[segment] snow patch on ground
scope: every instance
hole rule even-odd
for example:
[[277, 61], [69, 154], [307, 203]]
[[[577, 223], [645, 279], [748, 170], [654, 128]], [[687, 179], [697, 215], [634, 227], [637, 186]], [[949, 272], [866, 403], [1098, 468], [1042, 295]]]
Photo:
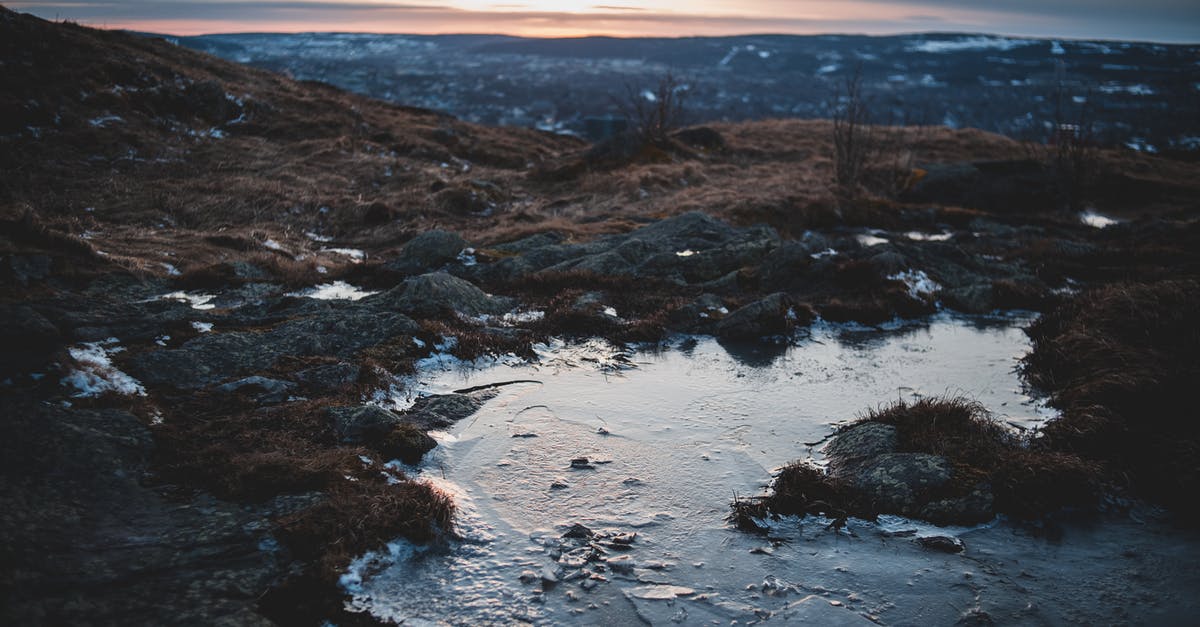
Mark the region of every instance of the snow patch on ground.
[[1113, 225], [1118, 224], [1118, 220], [1108, 217], [1098, 213], [1093, 210], [1088, 210], [1080, 213], [1080, 219], [1083, 224], [1095, 228], [1102, 229]]
[[375, 291], [367, 291], [342, 281], [336, 281], [331, 283], [317, 285], [311, 288], [286, 294], [287, 296], [312, 298], [322, 300], [349, 300], [356, 301], [379, 292]]
[[888, 276], [888, 280], [902, 281], [909, 289], [909, 295], [916, 299], [923, 299], [923, 297], [932, 295], [942, 288], [939, 284], [930, 278], [924, 271], [911, 269]]
[[67, 349], [78, 366], [65, 376], [61, 384], [73, 387], [78, 391], [72, 396], [79, 397], [95, 397], [110, 392], [125, 395], [146, 396], [145, 390], [140, 382], [115, 367], [112, 362], [110, 356], [125, 349], [117, 344], [118, 338], [109, 338], [99, 342], [86, 343]]
[[174, 300], [189, 303], [193, 309], [202, 310], [210, 310], [216, 307], [211, 303], [216, 297], [216, 295], [200, 293], [189, 293], [180, 291], [160, 295], [156, 300]]
[[322, 248], [320, 252], [326, 252], [340, 255], [348, 257], [352, 263], [360, 263], [365, 260], [366, 254], [363, 250], [346, 248]]

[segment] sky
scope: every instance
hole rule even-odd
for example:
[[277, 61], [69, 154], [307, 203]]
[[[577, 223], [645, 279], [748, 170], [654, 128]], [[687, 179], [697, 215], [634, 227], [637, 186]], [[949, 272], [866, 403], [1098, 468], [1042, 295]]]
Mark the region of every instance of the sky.
[[685, 36], [777, 33], [782, 34], [850, 33], [883, 34], [922, 32], [978, 32], [1020, 36], [1153, 41], [1175, 43], [1200, 43], [1200, 0], [893, 0], [653, 0], [645, 1], [603, 0], [34, 0], [3, 3], [9, 8], [49, 19], [67, 19], [88, 25], [180, 35], [227, 32], [279, 32], [330, 31], [426, 34], [447, 33], [495, 33], [541, 37], [600, 35], [631, 36]]

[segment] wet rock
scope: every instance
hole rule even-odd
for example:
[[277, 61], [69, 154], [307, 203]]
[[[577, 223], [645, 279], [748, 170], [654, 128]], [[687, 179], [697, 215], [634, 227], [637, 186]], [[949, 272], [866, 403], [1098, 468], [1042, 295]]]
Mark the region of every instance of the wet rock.
[[539, 574], [531, 570], [525, 570], [518, 576], [521, 583], [527, 584], [531, 584], [536, 582], [540, 580]]
[[296, 381], [317, 392], [332, 392], [353, 384], [357, 381], [360, 375], [361, 369], [358, 365], [350, 363], [338, 363], [311, 367], [297, 372], [292, 375]]
[[555, 490], [569, 489], [569, 484], [564, 480], [555, 480], [550, 486], [550, 489]]
[[720, 337], [728, 339], [751, 339], [765, 336], [787, 334], [796, 323], [806, 324], [812, 321], [811, 310], [802, 307], [797, 308], [788, 296], [782, 293], [776, 293], [742, 307], [731, 313], [717, 324], [717, 333]]
[[588, 539], [594, 536], [594, 532], [583, 524], [575, 523], [560, 537], [564, 538], [579, 539]]
[[964, 313], [981, 314], [990, 312], [994, 309], [992, 288], [991, 284], [975, 284], [944, 290], [940, 295], [944, 304], [948, 307]]
[[984, 484], [979, 484], [967, 495], [960, 497], [943, 499], [930, 502], [921, 507], [917, 515], [921, 518], [937, 524], [978, 524], [990, 520], [995, 516], [994, 503], [994, 496], [990, 488]]
[[419, 398], [412, 407], [401, 414], [404, 422], [414, 425], [424, 430], [439, 430], [444, 429], [473, 414], [482, 406], [482, 401], [472, 396], [460, 394], [449, 394], [447, 395], [436, 395]]
[[387, 270], [405, 274], [418, 274], [439, 268], [455, 260], [461, 251], [469, 245], [459, 234], [437, 229], [418, 234], [403, 247], [398, 257], [385, 263], [383, 267]]
[[526, 253], [533, 250], [561, 244], [565, 238], [560, 234], [555, 232], [542, 232], [517, 240], [500, 244], [492, 247], [495, 250], [506, 253], [519, 254]]
[[961, 615], [955, 624], [964, 627], [989, 627], [996, 624], [993, 618], [986, 612], [979, 608], [970, 608]]
[[550, 587], [558, 583], [560, 571], [557, 566], [546, 565], [541, 571], [540, 574], [541, 581], [544, 587]]
[[947, 553], [957, 553], [961, 552], [965, 549], [965, 545], [959, 538], [947, 536], [928, 536], [919, 538], [915, 541], [922, 547], [929, 550]]
[[388, 459], [397, 459], [406, 464], [413, 465], [418, 464], [426, 453], [437, 446], [437, 442], [428, 433], [409, 423], [402, 423], [392, 427], [380, 437], [369, 431], [367, 445]]
[[395, 288], [363, 300], [373, 306], [382, 307], [421, 317], [434, 317], [450, 312], [471, 316], [483, 314], [499, 314], [510, 310], [514, 304], [510, 299], [491, 296], [466, 280], [440, 272], [411, 277]]
[[255, 375], [220, 385], [215, 389], [228, 394], [238, 394], [249, 395], [259, 403], [279, 403], [285, 401], [296, 387], [295, 383]]
[[588, 458], [584, 457], [575, 458], [570, 461], [570, 469], [595, 469], [595, 466], [589, 462]]
[[331, 407], [326, 411], [333, 423], [334, 430], [341, 441], [348, 442], [361, 441], [366, 435], [386, 433], [402, 422], [400, 416], [386, 409], [372, 405], [364, 405], [355, 407]]

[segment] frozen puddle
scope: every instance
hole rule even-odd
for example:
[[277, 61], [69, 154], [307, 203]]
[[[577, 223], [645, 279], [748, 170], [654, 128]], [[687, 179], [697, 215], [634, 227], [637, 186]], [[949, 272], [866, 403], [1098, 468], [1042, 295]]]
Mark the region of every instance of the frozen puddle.
[[[975, 319], [939, 317], [930, 322], [885, 330], [819, 326], [795, 347], [728, 345], [706, 338], [676, 340], [668, 351], [602, 355], [596, 344], [548, 347], [539, 364], [499, 363], [471, 370], [452, 367], [422, 374], [424, 391], [442, 393], [478, 385], [523, 379], [541, 382], [507, 385], [475, 415], [442, 436], [419, 473], [452, 492], [460, 506], [460, 541], [428, 550], [397, 541], [388, 550], [359, 560], [343, 581], [357, 608], [406, 624], [743, 624], [767, 619], [782, 624], [951, 624], [975, 610], [1001, 623], [1144, 622], [1183, 620], [1197, 609], [1199, 542], [1155, 523], [1119, 522], [1069, 530], [1060, 542], [1037, 538], [1002, 522], [971, 529], [940, 529], [891, 516], [877, 524], [853, 520], [839, 533], [817, 518], [775, 521], [769, 539], [732, 530], [725, 521], [732, 495], [761, 491], [772, 469], [817, 450], [836, 424], [876, 404], [928, 395], [959, 394], [974, 397], [1015, 426], [1029, 428], [1046, 419], [1048, 412], [1023, 393], [1014, 368], [1029, 344], [1020, 328], [1029, 318]], [[959, 535], [969, 548], [953, 556], [923, 549], [912, 538], [932, 534]], [[577, 523], [596, 533], [593, 544], [572, 537]]]

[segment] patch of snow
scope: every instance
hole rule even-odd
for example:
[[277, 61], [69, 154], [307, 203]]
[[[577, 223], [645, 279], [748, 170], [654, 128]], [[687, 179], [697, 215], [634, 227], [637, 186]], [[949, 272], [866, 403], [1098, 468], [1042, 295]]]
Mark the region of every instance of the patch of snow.
[[1051, 44], [1051, 54], [1056, 55], [1064, 55], [1066, 51], [1065, 50], [1059, 41], [1053, 41]]
[[942, 242], [947, 241], [953, 238], [953, 233], [945, 232], [935, 234], [925, 233], [917, 231], [910, 231], [905, 234], [908, 239], [916, 241], [931, 241]]
[[124, 123], [124, 119], [119, 116], [113, 115], [108, 115], [90, 119], [89, 123], [92, 127], [99, 128], [106, 128], [110, 124], [116, 122]]
[[890, 242], [889, 240], [870, 234], [860, 234], [856, 236], [857, 242], [862, 246], [867, 247], [871, 247]]
[[349, 257], [352, 263], [361, 263], [366, 257], [366, 253], [363, 251], [358, 249], [340, 248], [322, 248], [320, 252], [327, 252]]
[[901, 281], [908, 287], [910, 296], [917, 299], [934, 294], [941, 289], [940, 284], [930, 278], [924, 271], [910, 269], [886, 277], [890, 280]]
[[169, 276], [180, 276], [182, 273], [173, 265], [169, 263], [161, 262], [161, 264], [166, 270]]
[[269, 238], [263, 242], [263, 246], [269, 249], [279, 251], [283, 251], [283, 246], [278, 242]]
[[983, 50], [997, 50], [1006, 51], [1030, 45], [1035, 42], [1030, 40], [983, 36], [974, 36], [943, 40], [927, 40], [911, 43], [908, 47], [909, 51], [939, 54], [964, 51]]
[[1147, 85], [1141, 84], [1126, 85], [1115, 83], [1108, 83], [1098, 87], [1099, 91], [1106, 94], [1124, 93], [1137, 96], [1147, 96], [1156, 95], [1154, 89]]
[[692, 256], [696, 254], [694, 250], [686, 249], [688, 250], [679, 251], [674, 254], [679, 257], [688, 257]]
[[318, 273], [323, 274], [327, 274], [328, 272], [328, 268], [324, 266], [319, 265], [315, 268], [317, 272]]
[[322, 284], [303, 290], [286, 294], [292, 297], [303, 297], [321, 300], [349, 300], [356, 301], [379, 292], [373, 291], [366, 291], [342, 281], [336, 281], [331, 283]]
[[458, 254], [456, 259], [463, 265], [468, 267], [477, 265], [477, 260], [475, 256], [475, 248], [465, 248]]
[[1139, 152], [1145, 152], [1150, 154], [1154, 154], [1158, 152], [1157, 147], [1149, 143], [1146, 139], [1139, 137], [1130, 138], [1132, 139], [1124, 144], [1126, 147]]
[[213, 323], [194, 321], [190, 323], [193, 329], [201, 333], [211, 332], [213, 328]]
[[812, 259], [818, 259], [835, 256], [839, 254], [834, 248], [828, 248], [824, 250], [816, 253], [809, 254]]
[[68, 349], [71, 356], [77, 363], [77, 368], [73, 370], [62, 380], [62, 384], [77, 388], [74, 397], [95, 397], [105, 393], [112, 392], [119, 394], [145, 396], [145, 390], [140, 382], [115, 367], [109, 356], [125, 349], [117, 344], [118, 338], [109, 338], [103, 341], [82, 344]]
[[314, 232], [304, 232], [305, 236], [311, 240], [316, 242], [323, 243], [327, 243], [333, 240], [333, 236], [327, 236], [318, 234]]
[[189, 293], [181, 291], [160, 295], [156, 300], [175, 300], [189, 303], [193, 309], [202, 310], [210, 310], [216, 307], [210, 302], [215, 299], [216, 295], [200, 293]]
[[1098, 213], [1093, 210], [1088, 210], [1081, 213], [1079, 217], [1082, 223], [1091, 227], [1100, 229], [1108, 227], [1119, 223], [1119, 221]]
[[610, 306], [606, 306], [603, 310], [604, 315], [611, 317], [618, 317], [618, 313], [617, 313], [616, 309]]
[[835, 72], [839, 70], [840, 66], [837, 64], [828, 64], [820, 67], [816, 72], [818, 74], [827, 74]]

